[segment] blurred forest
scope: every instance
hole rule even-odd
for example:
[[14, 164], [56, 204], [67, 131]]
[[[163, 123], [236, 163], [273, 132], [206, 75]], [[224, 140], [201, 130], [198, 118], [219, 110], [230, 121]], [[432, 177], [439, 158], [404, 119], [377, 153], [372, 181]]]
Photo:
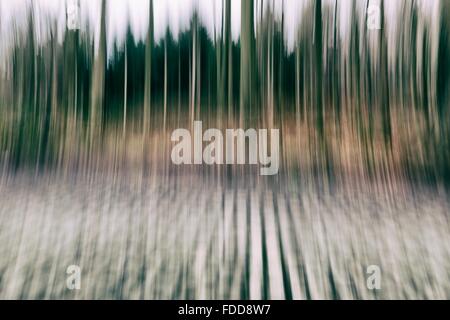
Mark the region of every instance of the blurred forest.
[[[146, 174], [167, 173], [174, 169], [170, 163], [170, 133], [174, 128], [191, 126], [194, 120], [202, 120], [205, 127], [228, 128], [279, 128], [281, 132], [281, 174], [304, 177], [317, 175], [334, 179], [347, 178], [397, 180], [421, 180], [432, 183], [450, 181], [450, 1], [439, 1], [437, 13], [430, 16], [422, 12], [423, 0], [400, 1], [401, 9], [395, 17], [389, 14], [385, 1], [350, 0], [349, 29], [343, 37], [338, 1], [304, 0], [293, 50], [288, 50], [285, 39], [284, 10], [278, 18], [273, 11], [273, 0], [241, 0], [241, 30], [238, 43], [231, 39], [231, 0], [223, 0], [221, 30], [211, 37], [194, 9], [189, 28], [175, 37], [168, 28], [161, 42], [155, 43], [153, 1], [150, 0], [148, 29], [145, 41], [136, 40], [129, 25], [124, 45], [107, 42], [107, 0], [102, 0], [98, 48], [92, 34], [82, 26], [76, 30], [60, 30], [55, 22], [49, 21], [45, 39], [38, 39], [32, 1], [25, 9], [28, 17], [26, 25], [15, 24], [1, 58], [0, 91], [0, 164], [4, 174], [27, 168], [37, 172], [51, 170], [92, 175], [98, 171], [140, 170]], [[367, 28], [367, 8], [374, 3], [380, 8], [380, 30]], [[212, 174], [221, 174], [226, 168], [207, 168]], [[397, 28], [386, 28], [389, 23]]]

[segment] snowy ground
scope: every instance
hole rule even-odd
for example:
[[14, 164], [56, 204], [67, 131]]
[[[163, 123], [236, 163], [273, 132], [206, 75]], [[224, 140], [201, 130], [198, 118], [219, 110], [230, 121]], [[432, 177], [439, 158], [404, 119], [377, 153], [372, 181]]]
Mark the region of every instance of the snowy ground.
[[[280, 188], [260, 186], [223, 187], [191, 180], [187, 183], [153, 183], [144, 187], [134, 179], [120, 183], [107, 180], [91, 182], [58, 178], [32, 178], [21, 176], [0, 180], [0, 298], [59, 299], [111, 298], [134, 299], [209, 298], [297, 299], [450, 298], [450, 211], [447, 193], [433, 189], [392, 191], [376, 193], [359, 188], [353, 191], [339, 189], [322, 194], [310, 187]], [[78, 265], [81, 269], [81, 290], [69, 290], [66, 286], [66, 270], [69, 265]], [[381, 290], [369, 290], [366, 285], [367, 269], [372, 264], [381, 268]]]

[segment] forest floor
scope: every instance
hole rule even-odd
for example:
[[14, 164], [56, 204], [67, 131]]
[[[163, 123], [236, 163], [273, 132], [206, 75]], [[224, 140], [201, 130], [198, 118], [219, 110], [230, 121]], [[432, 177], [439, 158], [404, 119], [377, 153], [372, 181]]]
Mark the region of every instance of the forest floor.
[[[224, 298], [279, 299], [339, 299], [450, 298], [450, 205], [447, 192], [431, 187], [406, 187], [391, 189], [362, 187], [337, 188], [323, 192], [311, 186], [279, 187], [288, 183], [223, 185], [194, 178], [144, 184], [135, 178], [114, 180], [107, 178], [90, 180], [56, 177], [34, 177], [29, 174], [5, 175], [0, 180], [0, 299], [51, 299], [169, 299], [173, 298], [218, 299]], [[81, 290], [68, 290], [66, 269], [72, 264], [81, 267]], [[370, 290], [367, 285], [367, 267], [375, 265], [381, 269], [380, 290]]]

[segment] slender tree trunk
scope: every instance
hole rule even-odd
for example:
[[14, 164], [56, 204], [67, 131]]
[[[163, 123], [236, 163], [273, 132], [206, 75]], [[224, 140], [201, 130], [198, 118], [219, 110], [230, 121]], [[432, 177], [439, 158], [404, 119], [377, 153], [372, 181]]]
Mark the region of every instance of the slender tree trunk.
[[164, 43], [164, 102], [163, 121], [163, 132], [167, 131], [166, 130], [167, 112], [167, 89], [168, 81], [167, 76], [168, 78], [167, 67], [168, 62], [167, 59], [167, 37]]
[[233, 112], [233, 63], [232, 50], [231, 23], [231, 0], [226, 0], [225, 21], [225, 44], [226, 51], [222, 54], [226, 56], [228, 70], [227, 75], [228, 77], [227, 90], [228, 88], [227, 97], [228, 121], [232, 121], [233, 117], [234, 117]]
[[194, 120], [195, 104], [195, 100], [196, 76], [197, 66], [196, 68], [197, 56], [196, 50], [197, 46], [197, 38], [196, 25], [196, 21], [194, 21], [194, 27], [192, 31], [193, 35], [192, 48], [192, 52], [191, 59], [192, 57], [191, 70], [191, 92], [190, 113], [190, 123], [192, 124], [195, 119]]
[[144, 97], [144, 101], [143, 124], [143, 135], [145, 136], [147, 133], [150, 120], [151, 106], [151, 95], [152, 61], [153, 39], [154, 18], [153, 11], [153, 0], [150, 0], [149, 5], [149, 22], [146, 39], [145, 50], [145, 62]]
[[123, 135], [125, 138], [126, 132], [127, 112], [127, 101], [128, 81], [128, 52], [127, 43], [125, 43], [124, 66], [124, 91], [123, 95], [124, 95], [123, 115]]
[[241, 1], [241, 51], [240, 58], [241, 56], [240, 67], [240, 122], [242, 127], [246, 119], [247, 113], [252, 113], [253, 103], [255, 103], [254, 94], [255, 70], [254, 66], [255, 60], [255, 48], [254, 25], [254, 10], [253, 0], [247, 0], [245, 1]]
[[391, 135], [390, 112], [389, 87], [388, 66], [387, 37], [385, 23], [384, 0], [381, 0], [381, 25], [382, 29], [380, 33], [380, 44], [379, 42], [380, 54], [379, 56], [380, 60], [379, 65], [380, 71], [381, 95], [380, 93], [381, 101], [382, 119], [383, 133], [386, 145], [391, 145]]
[[315, 61], [316, 71], [315, 77], [316, 107], [316, 123], [321, 147], [323, 147], [324, 135], [324, 113], [322, 101], [322, 75], [323, 71], [322, 62], [322, 11], [321, 0], [315, 0], [315, 12], [314, 35]]
[[92, 70], [91, 104], [90, 107], [90, 144], [89, 157], [91, 158], [96, 147], [96, 143], [101, 139], [102, 127], [102, 123], [104, 100], [105, 79], [106, 59], [106, 0], [102, 0], [101, 7], [100, 34], [98, 54], [94, 59], [94, 64]]

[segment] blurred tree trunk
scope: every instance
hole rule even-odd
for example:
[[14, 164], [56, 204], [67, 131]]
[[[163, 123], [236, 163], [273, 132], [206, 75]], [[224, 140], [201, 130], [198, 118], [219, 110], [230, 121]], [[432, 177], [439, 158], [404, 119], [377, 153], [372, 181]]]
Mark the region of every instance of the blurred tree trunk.
[[233, 48], [231, 32], [231, 0], [226, 0], [225, 23], [225, 42], [227, 51], [222, 54], [227, 55], [228, 79], [227, 89], [228, 89], [227, 95], [228, 95], [227, 99], [228, 113], [228, 121], [232, 121], [234, 116], [233, 111], [234, 106], [233, 101], [233, 59], [232, 52]]
[[35, 117], [35, 97], [32, 95], [36, 94], [35, 86], [37, 85], [35, 82], [35, 68], [36, 62], [35, 37], [34, 6], [32, 2], [28, 13], [27, 40], [24, 47], [20, 47], [17, 51], [16, 70], [18, 73], [17, 77], [18, 83], [18, 96], [17, 101], [19, 109], [19, 130], [17, 140], [17, 144], [16, 155], [14, 161], [14, 167], [17, 169], [20, 165], [22, 158], [25, 158], [30, 155], [31, 147], [34, 143], [33, 141], [35, 128], [29, 127], [34, 123], [28, 121], [30, 117]]
[[435, 143], [435, 152], [437, 156], [437, 165], [435, 169], [437, 173], [442, 172], [446, 183], [450, 183], [450, 129], [449, 125], [450, 103], [450, 24], [450, 1], [441, 1], [441, 10], [439, 37], [439, 45], [438, 52], [436, 88], [437, 100], [438, 132], [437, 143]]
[[93, 152], [93, 145], [99, 139], [102, 132], [102, 122], [104, 102], [105, 79], [106, 61], [106, 0], [102, 0], [101, 7], [100, 36], [98, 53], [94, 60], [94, 64], [92, 70], [91, 104], [90, 107], [90, 152]]
[[338, 46], [337, 42], [338, 38], [337, 30], [338, 30], [337, 24], [338, 18], [338, 2], [339, 1], [335, 0], [334, 7], [334, 23], [333, 46], [333, 61], [332, 72], [333, 76], [332, 80], [333, 86], [333, 96], [332, 98], [334, 106], [335, 115], [338, 122], [338, 128], [340, 128], [339, 123], [340, 125], [340, 108], [339, 77], [340, 71], [339, 73], [338, 56]]
[[149, 5], [149, 22], [145, 46], [145, 74], [144, 87], [143, 123], [143, 133], [145, 137], [148, 129], [150, 113], [151, 113], [151, 95], [152, 61], [153, 39], [154, 18], [153, 11], [153, 0], [150, 0]]
[[[216, 121], [218, 128], [222, 127], [221, 124], [223, 120], [223, 103], [224, 97], [223, 89], [224, 87], [222, 73], [222, 68], [223, 60], [222, 55], [227, 54], [222, 52], [224, 48], [224, 43], [225, 39], [224, 34], [224, 27], [225, 7], [226, 5], [225, 0], [222, 0], [222, 16], [220, 33], [219, 35], [214, 27], [214, 39], [213, 37], [215, 52], [215, 66], [216, 86], [215, 90], [216, 114]], [[214, 13], [216, 9], [215, 5], [216, 2], [213, 3]], [[214, 14], [214, 25], [216, 25], [215, 16]]]
[[[284, 91], [285, 87], [284, 82], [284, 61], [285, 55], [284, 57], [285, 52], [284, 43], [284, 2], [282, 2], [282, 9], [281, 20], [279, 26], [278, 50], [278, 74], [277, 103], [279, 110], [279, 114], [280, 118], [284, 118], [284, 110], [285, 96]], [[274, 116], [273, 114], [272, 117], [271, 127], [273, 126]], [[272, 115], [274, 112], [272, 109]]]
[[217, 90], [216, 94], [217, 100], [217, 122], [220, 128], [225, 114], [227, 115], [229, 121], [231, 121], [232, 113], [231, 107], [232, 87], [232, 79], [230, 79], [232, 70], [232, 66], [230, 66], [232, 59], [231, 55], [232, 51], [231, 34], [231, 0], [223, 0], [223, 7], [221, 29], [220, 36], [215, 37], [216, 62]]
[[247, 0], [245, 1], [241, 1], [241, 32], [240, 75], [240, 121], [242, 126], [247, 119], [245, 118], [248, 117], [247, 112], [251, 115], [253, 104], [255, 104], [255, 85], [256, 71], [254, 66], [255, 62], [255, 48], [254, 25], [254, 11], [253, 0]]
[[124, 94], [123, 111], [123, 135], [125, 138], [126, 132], [127, 112], [127, 102], [128, 82], [128, 43], [129, 42], [125, 41], [124, 56], [124, 91], [123, 96]]
[[322, 102], [322, 76], [323, 72], [322, 61], [322, 7], [321, 0], [316, 0], [315, 3], [314, 36], [314, 44], [315, 52], [314, 50], [315, 57], [314, 62], [316, 70], [315, 78], [315, 82], [316, 116], [316, 122], [319, 139], [320, 147], [318, 148], [324, 148], [324, 138], [325, 140], [324, 131], [324, 110]]
[[386, 28], [385, 19], [384, 0], [381, 0], [381, 5], [380, 9], [381, 13], [381, 29], [379, 41], [379, 53], [380, 81], [381, 87], [380, 96], [381, 100], [382, 120], [383, 133], [385, 144], [391, 146], [391, 133], [390, 104], [389, 95], [390, 97], [389, 89], [388, 60], [387, 37], [387, 32]]
[[197, 16], [195, 15], [193, 19], [192, 28], [192, 45], [191, 60], [192, 58], [191, 64], [190, 71], [191, 69], [190, 78], [190, 113], [189, 111], [190, 116], [189, 120], [192, 125], [195, 118], [196, 94], [196, 89], [197, 67], [197, 44], [198, 40], [197, 23]]
[[164, 102], [163, 109], [164, 107], [163, 114], [163, 131], [164, 133], [166, 129], [167, 113], [167, 94], [168, 87], [167, 89], [168, 83], [168, 73], [167, 66], [168, 62], [167, 49], [167, 44], [168, 38], [166, 35], [166, 38], [164, 42]]
[[220, 43], [221, 45], [216, 49], [219, 53], [220, 67], [218, 71], [219, 79], [218, 95], [219, 99], [219, 109], [228, 109], [228, 121], [230, 121], [232, 116], [231, 104], [232, 94], [232, 60], [231, 25], [231, 0], [224, 0], [223, 4], [224, 8], [224, 16], [222, 38]]
[[54, 31], [53, 28], [50, 32], [50, 54], [51, 52], [50, 61], [50, 84], [47, 89], [47, 95], [45, 112], [44, 117], [44, 121], [40, 145], [39, 158], [40, 167], [43, 168], [48, 160], [48, 153], [50, 130], [51, 123], [52, 117], [52, 111], [56, 110], [57, 104], [57, 61], [57, 55], [56, 51], [57, 41], [53, 33]]
[[152, 99], [151, 93], [152, 81], [152, 61], [153, 41], [154, 23], [153, 4], [153, 0], [149, 0], [149, 8], [148, 27], [145, 45], [145, 64], [144, 87], [143, 121], [142, 122], [142, 162], [143, 168], [142, 173], [145, 178], [148, 174], [148, 170], [147, 166], [149, 153], [148, 148], [148, 143], [146, 143], [146, 139], [149, 129], [150, 124]]

